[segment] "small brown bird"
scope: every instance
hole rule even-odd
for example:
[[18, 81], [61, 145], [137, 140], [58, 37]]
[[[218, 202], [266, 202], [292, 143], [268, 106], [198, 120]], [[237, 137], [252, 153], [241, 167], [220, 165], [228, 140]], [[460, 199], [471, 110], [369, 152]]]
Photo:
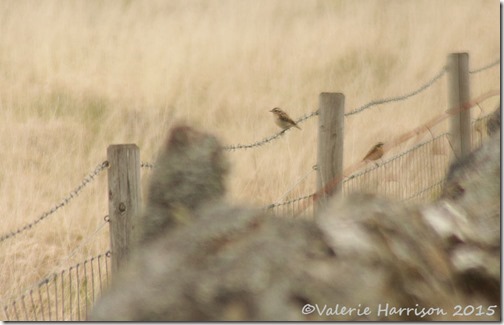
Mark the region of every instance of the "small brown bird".
[[275, 116], [275, 123], [284, 130], [286, 130], [292, 127], [295, 127], [301, 130], [301, 128], [289, 117], [287, 113], [286, 113], [279, 108], [277, 107], [276, 107], [269, 111], [272, 112]]
[[383, 156], [384, 152], [383, 148], [384, 144], [385, 143], [379, 142], [369, 151], [363, 159], [362, 161], [374, 161], [379, 159]]

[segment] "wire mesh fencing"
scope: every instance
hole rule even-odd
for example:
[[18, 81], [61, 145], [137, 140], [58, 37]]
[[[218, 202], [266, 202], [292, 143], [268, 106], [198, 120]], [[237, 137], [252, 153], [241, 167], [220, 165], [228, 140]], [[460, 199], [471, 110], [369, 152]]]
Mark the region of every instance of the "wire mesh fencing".
[[[388, 198], [397, 200], [422, 201], [426, 199], [430, 200], [436, 196], [436, 187], [431, 187], [443, 179], [450, 162], [451, 156], [451, 150], [448, 139], [448, 134], [445, 133], [433, 139], [418, 145], [387, 160], [380, 162], [381, 161], [369, 162], [370, 166], [363, 171], [350, 176], [343, 181], [343, 191], [344, 195], [354, 192], [366, 192], [375, 193]], [[424, 191], [430, 187], [431, 191]]]
[[[449, 142], [449, 134], [445, 133], [430, 140], [415, 146], [389, 159], [370, 162], [367, 168], [352, 175], [343, 180], [343, 196], [355, 192], [363, 192], [376, 194], [390, 199], [417, 203], [433, 201], [441, 192], [444, 177], [449, 166], [452, 155], [452, 151]], [[313, 216], [315, 211], [314, 193], [293, 198], [269, 205], [267, 209], [277, 215], [296, 216]]]
[[96, 300], [107, 287], [110, 281], [110, 251], [104, 253], [86, 260], [58, 273], [53, 274], [41, 281], [35, 286], [17, 298], [13, 299], [3, 306], [5, 320], [10, 321], [78, 321], [85, 320]]

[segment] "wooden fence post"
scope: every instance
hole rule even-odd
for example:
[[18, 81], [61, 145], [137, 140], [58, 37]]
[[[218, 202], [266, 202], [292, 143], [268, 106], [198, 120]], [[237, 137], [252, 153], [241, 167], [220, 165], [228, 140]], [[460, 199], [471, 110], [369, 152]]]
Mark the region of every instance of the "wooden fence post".
[[470, 110], [464, 105], [470, 101], [469, 71], [468, 62], [469, 58], [468, 53], [453, 53], [448, 56], [447, 68], [448, 66], [448, 77], [449, 109], [458, 109], [457, 112], [452, 113], [450, 130], [452, 146], [456, 159], [461, 159], [470, 153], [471, 149], [470, 114]]
[[136, 223], [135, 219], [139, 217], [141, 197], [140, 182], [140, 154], [138, 146], [134, 144], [127, 144], [123, 145], [112, 145], [107, 148], [107, 155], [109, 164], [108, 175], [109, 221], [110, 219], [111, 261], [111, 266], [112, 274], [115, 274], [127, 260], [133, 239], [136, 238], [133, 233]]
[[[342, 189], [344, 130], [344, 95], [341, 93], [321, 93], [319, 96], [319, 138], [318, 143], [317, 166], [318, 170], [317, 177], [317, 191], [319, 194], [315, 207], [317, 212], [326, 202], [328, 197], [343, 190]], [[327, 193], [323, 190], [327, 183], [337, 182]]]

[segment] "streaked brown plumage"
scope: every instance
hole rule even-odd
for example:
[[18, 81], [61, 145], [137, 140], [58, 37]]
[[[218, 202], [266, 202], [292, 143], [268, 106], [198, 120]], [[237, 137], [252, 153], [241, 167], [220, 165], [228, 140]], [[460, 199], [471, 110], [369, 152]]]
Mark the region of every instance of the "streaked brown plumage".
[[384, 144], [385, 143], [379, 142], [369, 151], [363, 159], [362, 161], [372, 161], [380, 159], [383, 156], [384, 152], [383, 148]]
[[292, 127], [295, 127], [301, 130], [301, 128], [288, 116], [289, 115], [280, 109], [281, 108], [276, 107], [269, 111], [274, 114], [275, 118], [275, 123], [284, 130], [288, 129]]

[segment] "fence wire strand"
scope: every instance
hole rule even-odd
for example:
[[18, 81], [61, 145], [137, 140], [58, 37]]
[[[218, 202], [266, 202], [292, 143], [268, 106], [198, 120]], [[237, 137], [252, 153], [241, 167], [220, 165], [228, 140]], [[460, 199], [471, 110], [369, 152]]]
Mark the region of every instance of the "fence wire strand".
[[308, 195], [307, 195], [293, 199], [287, 201], [276, 203], [271, 204], [265, 207], [266, 210], [268, 210], [276, 208], [281, 206], [290, 205], [294, 203], [312, 198], [315, 194], [313, 193]]
[[[404, 95], [378, 100], [374, 100], [368, 103], [349, 112], [344, 114], [345, 117], [353, 115], [377, 105], [384, 104], [392, 102], [401, 101], [405, 100], [418, 94], [425, 90], [431, 86], [443, 76], [446, 72], [446, 66], [444, 66], [433, 78], [426, 83], [420, 87]], [[278, 133], [271, 136], [250, 144], [240, 144], [225, 146], [223, 150], [232, 151], [242, 149], [249, 149], [261, 146], [266, 144], [277, 139], [288, 130], [283, 130]], [[318, 110], [315, 111], [304, 116], [297, 120], [296, 123], [301, 123], [310, 118], [319, 114]], [[147, 163], [142, 163], [143, 167], [150, 168], [154, 165]]]
[[[23, 311], [26, 320], [36, 320], [40, 319], [45, 320], [53, 320], [53, 315], [58, 321], [58, 306], [61, 305], [61, 320], [65, 320], [65, 271], [68, 271], [67, 298], [69, 302], [70, 321], [76, 313], [77, 319], [81, 319], [82, 308], [87, 314], [89, 301], [95, 301], [94, 278], [93, 263], [97, 261], [99, 270], [101, 267], [100, 259], [105, 257], [105, 268], [108, 268], [107, 260], [110, 258], [110, 250], [104, 253], [85, 260], [59, 272], [50, 275], [34, 284], [17, 297], [11, 297], [8, 303], [4, 303], [4, 312], [7, 320], [15, 320], [11, 318], [15, 316], [17, 321], [21, 320], [17, 307], [20, 299]], [[87, 270], [88, 264], [91, 268], [92, 284], [93, 288], [89, 291]], [[31, 306], [31, 313], [26, 306], [25, 297], [30, 294]], [[58, 303], [58, 280], [60, 280], [61, 291], [61, 304]], [[52, 297], [49, 286], [54, 284], [54, 304], [51, 303]], [[100, 289], [100, 295], [102, 292], [102, 283], [103, 281], [101, 271], [99, 275]], [[77, 309], [73, 311], [73, 298], [77, 298]], [[81, 306], [81, 294], [84, 294], [85, 306]], [[79, 268], [84, 268], [84, 279], [79, 273]], [[77, 288], [76, 292], [72, 286], [75, 280]], [[72, 271], [76, 271], [76, 280], [72, 276]], [[47, 296], [45, 303], [42, 295]], [[13, 310], [9, 313], [9, 306]], [[45, 295], [43, 291], [45, 285]], [[88, 297], [90, 293], [93, 297]], [[40, 309], [40, 318], [38, 316]], [[30, 319], [29, 312], [32, 316]], [[106, 275], [108, 277], [108, 269]], [[36, 298], [34, 299], [34, 292]], [[77, 297], [74, 297], [76, 293]]]
[[416, 198], [428, 192], [433, 190], [434, 188], [442, 186], [444, 182], [444, 179], [442, 179], [427, 187], [423, 189], [404, 199], [402, 201], [406, 202]]
[[[449, 144], [449, 133], [444, 133], [424, 142], [416, 145], [398, 154], [387, 160], [344, 178], [343, 183], [343, 194], [345, 195], [357, 191], [362, 191], [375, 193], [379, 193], [391, 199], [404, 201], [414, 199], [427, 194], [435, 195], [435, 190], [439, 187], [438, 183], [440, 179], [444, 179], [444, 175], [449, 164], [453, 152]], [[429, 200], [434, 197], [430, 195]]]
[[82, 241], [77, 248], [76, 248], [68, 255], [62, 260], [67, 261], [72, 257], [80, 250], [86, 245], [93, 239], [96, 237], [96, 236], [104, 227], [106, 225], [109, 223], [108, 218], [104, 218], [108, 221], [106, 221], [100, 224], [98, 228], [90, 235], [89, 235], [87, 239]]
[[417, 89], [411, 92], [404, 95], [378, 100], [374, 100], [345, 114], [345, 116], [350, 116], [359, 113], [376, 105], [389, 103], [392, 102], [402, 101], [414, 96], [420, 93], [425, 90], [431, 86], [437, 81], [445, 74], [447, 70], [447, 68], [445, 65], [433, 78], [423, 85]]
[[27, 224], [20, 228], [16, 230], [9, 233], [5, 234], [0, 237], [0, 243], [21, 233], [27, 230], [31, 229], [40, 222], [56, 212], [56, 211], [65, 206], [81, 193], [81, 191], [90, 183], [94, 180], [96, 176], [109, 166], [108, 161], [104, 161], [95, 168], [95, 170], [88, 174], [76, 188], [72, 191], [63, 199], [59, 203], [49, 210], [45, 212], [31, 223]]
[[493, 67], [499, 64], [500, 64], [500, 58], [495, 61], [489, 64], [477, 69], [471, 70], [469, 70], [469, 74], [476, 74], [480, 72], [484, 71]]
[[151, 169], [154, 168], [154, 164], [147, 162], [141, 162], [140, 167], [143, 168]]
[[[277, 139], [290, 129], [286, 129], [279, 132], [269, 137], [263, 139], [254, 143], [248, 144], [242, 145], [244, 144], [239, 144], [226, 146], [225, 145], [224, 150], [228, 151], [232, 151], [240, 149], [248, 149], [256, 147], [262, 146], [272, 141]], [[318, 115], [318, 110], [311, 113], [307, 114], [300, 118], [296, 121], [296, 124], [302, 123], [312, 117]]]
[[[104, 226], [108, 224], [108, 221], [105, 221], [85, 240], [76, 248], [68, 255], [59, 261], [58, 265], [60, 265], [64, 262], [66, 262], [72, 257], [81, 249], [94, 238], [95, 238], [98, 233], [102, 230]], [[44, 281], [43, 279], [39, 284], [40, 285], [49, 280], [52, 276], [56, 276], [56, 272], [54, 270], [50, 272], [43, 276]], [[95, 258], [96, 257], [92, 257], [89, 261], [92, 262]], [[88, 260], [87, 260], [83, 262], [84, 264], [88, 263]], [[80, 263], [75, 266], [76, 268], [77, 266], [77, 269]], [[92, 263], [91, 266], [92, 268]], [[56, 303], [57, 305], [57, 300]]]
[[446, 137], [450, 134], [445, 132], [429, 140], [416, 145], [390, 158], [386, 160], [380, 165], [377, 166], [375, 165], [366, 169], [362, 171], [351, 175], [347, 177], [343, 180], [343, 183], [366, 174], [384, 166], [412, 152], [417, 150], [422, 147], [427, 145], [443, 137]]
[[[405, 100], [418, 94], [429, 88], [437, 82], [441, 78], [442, 78], [447, 71], [447, 66], [443, 66], [435, 76], [427, 82], [418, 88], [404, 95], [382, 99], [374, 100], [366, 104], [356, 108], [344, 114], [345, 117], [354, 115], [377, 105], [390, 103], [391, 102], [397, 102]], [[250, 144], [238, 144], [225, 146], [223, 150], [232, 151], [243, 149], [249, 149], [262, 146], [279, 138], [288, 130], [283, 130], [271, 136]], [[475, 74], [491, 68], [500, 63], [500, 59], [495, 61], [478, 69], [468, 71], [471, 74]], [[310, 118], [319, 114], [318, 110], [317, 110], [298, 119], [296, 123], [301, 123]], [[141, 168], [152, 168], [155, 166], [151, 163], [143, 162], [141, 164]]]

